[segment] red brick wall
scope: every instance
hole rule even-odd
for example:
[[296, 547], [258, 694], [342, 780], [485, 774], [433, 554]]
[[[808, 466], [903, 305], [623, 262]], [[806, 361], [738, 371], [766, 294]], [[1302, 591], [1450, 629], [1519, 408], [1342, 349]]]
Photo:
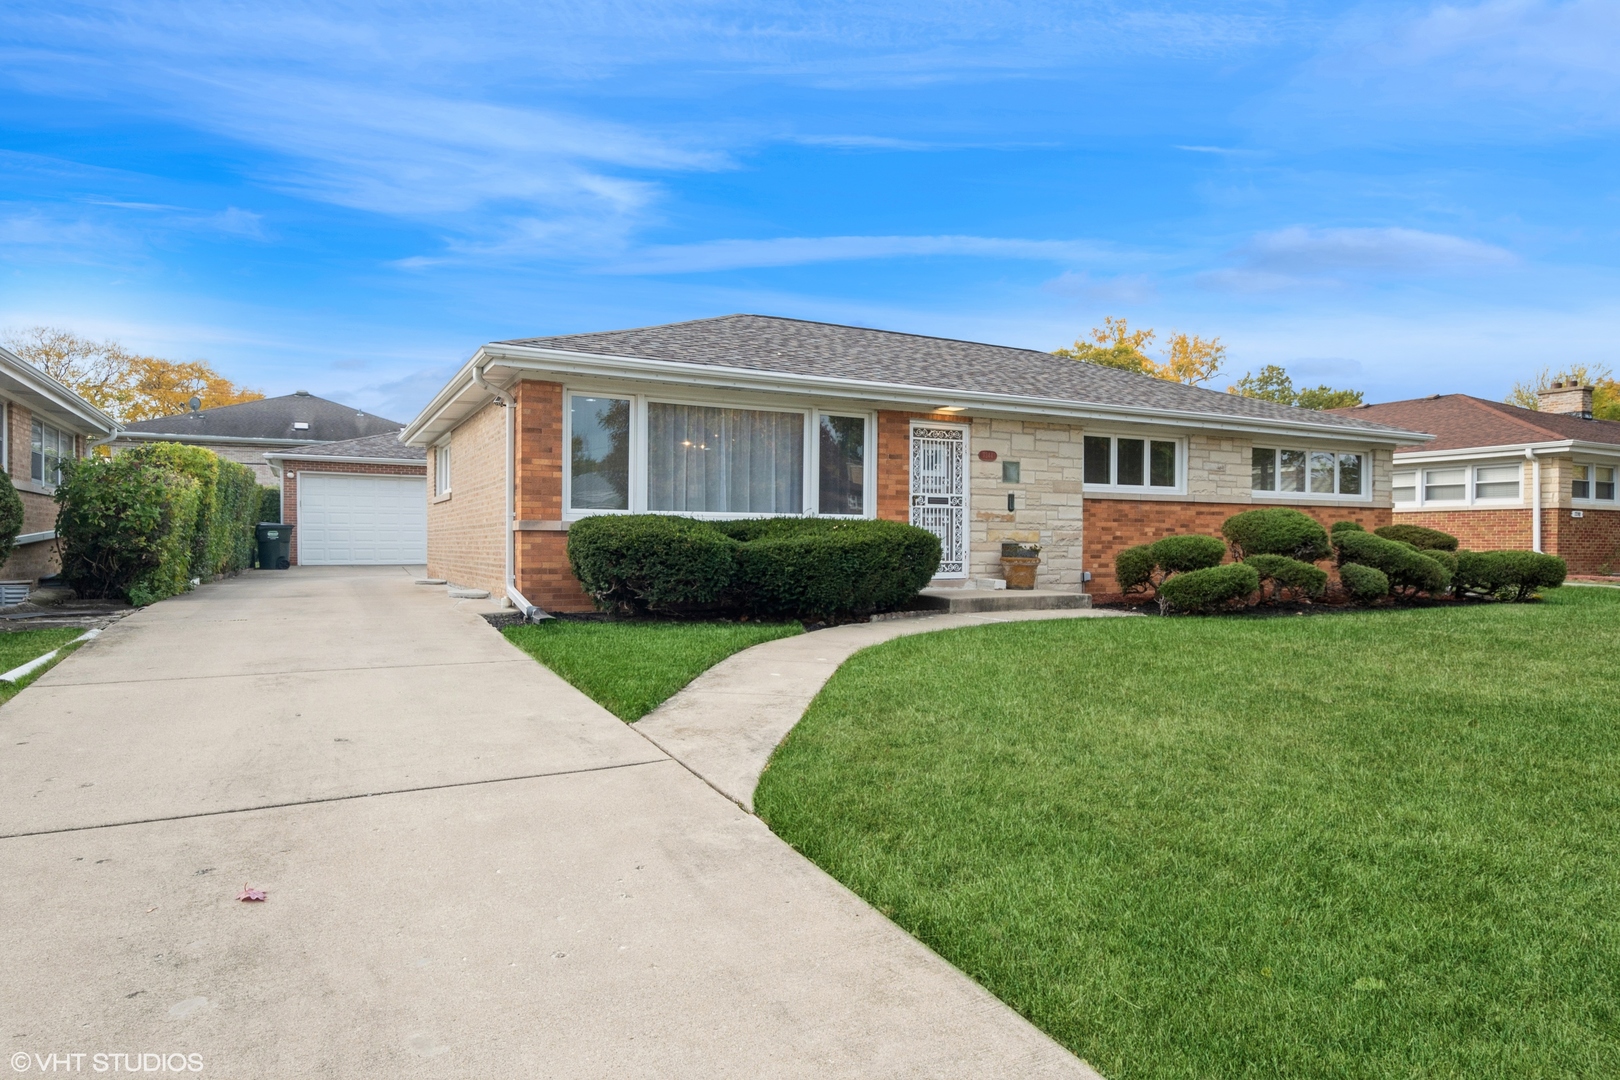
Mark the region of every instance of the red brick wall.
[[514, 391], [518, 425], [516, 451], [518, 459], [516, 517], [520, 523], [545, 523], [553, 527], [542, 530], [522, 529], [516, 533], [516, 574], [518, 589], [529, 602], [549, 611], [572, 612], [593, 610], [594, 606], [570, 568], [566, 552], [567, 534], [556, 527], [563, 517], [563, 387], [556, 382], [522, 381]]
[[[1395, 523], [1416, 525], [1436, 529], [1458, 537], [1460, 548], [1474, 550], [1530, 550], [1532, 546], [1532, 511], [1528, 508], [1488, 509], [1404, 512], [1394, 517]], [[1558, 511], [1544, 511], [1544, 516], [1549, 517]], [[1547, 523], [1544, 517], [1544, 532]]]
[[1565, 558], [1571, 573], [1579, 574], [1612, 573], [1620, 571], [1620, 511], [1583, 509], [1583, 518], [1572, 518], [1570, 508], [1548, 508], [1543, 511], [1544, 551]]
[[[298, 474], [308, 472], [387, 475], [424, 476], [425, 465], [365, 464], [326, 462], [282, 462], [282, 523], [294, 526], [297, 524], [297, 494]], [[290, 562], [295, 566], [298, 562], [297, 532], [295, 528], [290, 553]]]
[[[1234, 514], [1271, 505], [1134, 500], [1087, 497], [1084, 502], [1083, 545], [1085, 566], [1094, 576], [1089, 591], [1101, 595], [1115, 594], [1114, 559], [1121, 550], [1171, 535], [1200, 534], [1220, 537], [1220, 525]], [[1370, 530], [1391, 523], [1392, 512], [1389, 508], [1296, 506], [1328, 527], [1336, 521], [1352, 520]]]
[[[30, 470], [32, 412], [16, 402], [0, 402], [0, 406], [7, 410], [7, 453], [8, 471], [23, 505], [24, 517], [19, 533], [24, 534], [52, 530], [55, 526], [58, 508], [51, 495], [35, 489]], [[0, 580], [36, 580], [58, 573], [60, 566], [56, 542], [45, 541], [18, 547], [0, 568]], [[83, 454], [86, 440], [81, 436], [76, 438], [78, 451]]]

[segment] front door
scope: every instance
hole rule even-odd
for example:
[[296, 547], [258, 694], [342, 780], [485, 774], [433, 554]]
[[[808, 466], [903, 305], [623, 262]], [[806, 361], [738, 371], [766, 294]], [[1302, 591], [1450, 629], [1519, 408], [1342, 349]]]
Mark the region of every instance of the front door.
[[911, 524], [926, 529], [941, 538], [942, 554], [937, 576], [943, 578], [964, 578], [967, 571], [966, 490], [966, 430], [957, 426], [916, 424], [911, 429]]

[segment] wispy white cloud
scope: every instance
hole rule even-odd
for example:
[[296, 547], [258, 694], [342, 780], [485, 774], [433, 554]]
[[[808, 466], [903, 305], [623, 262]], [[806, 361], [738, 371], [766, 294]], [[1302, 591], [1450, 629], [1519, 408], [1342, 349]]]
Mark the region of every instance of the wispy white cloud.
[[1500, 270], [1518, 262], [1513, 253], [1499, 246], [1458, 236], [1399, 227], [1361, 228], [1317, 228], [1294, 226], [1259, 234], [1235, 251], [1235, 264], [1199, 275], [1202, 284], [1239, 291], [1271, 291], [1305, 285], [1335, 284], [1346, 278], [1393, 277]]
[[678, 274], [902, 257], [955, 256], [1059, 262], [1091, 261], [1105, 257], [1105, 246], [1083, 241], [1034, 240], [952, 235], [924, 236], [848, 236], [718, 240], [694, 244], [643, 247], [608, 265], [607, 272], [623, 274]]

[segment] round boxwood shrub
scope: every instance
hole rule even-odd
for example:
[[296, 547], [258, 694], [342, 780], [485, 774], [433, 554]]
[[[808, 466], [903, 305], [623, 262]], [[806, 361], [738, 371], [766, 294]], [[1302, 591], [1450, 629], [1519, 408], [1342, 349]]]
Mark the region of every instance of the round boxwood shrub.
[[9, 475], [0, 470], [0, 565], [7, 561], [15, 549], [17, 536], [21, 533], [24, 516], [24, 507]]
[[1347, 520], [1341, 520], [1332, 524], [1329, 530], [1330, 536], [1335, 536], [1342, 531], [1361, 532], [1366, 532], [1363, 526], [1356, 522]]
[[1340, 568], [1340, 580], [1350, 598], [1359, 603], [1371, 603], [1387, 595], [1390, 590], [1390, 580], [1382, 571], [1370, 566], [1354, 563], [1347, 563]]
[[1392, 524], [1375, 529], [1374, 534], [1385, 539], [1407, 543], [1419, 550], [1427, 551], [1432, 550], [1457, 551], [1459, 541], [1456, 537], [1441, 531], [1421, 526], [1405, 524]]
[[1278, 507], [1243, 512], [1229, 518], [1222, 524], [1221, 531], [1239, 561], [1258, 553], [1280, 555], [1306, 562], [1314, 562], [1328, 556], [1330, 550], [1328, 534], [1315, 519], [1293, 508]]
[[1164, 576], [1203, 569], [1220, 565], [1226, 556], [1226, 546], [1218, 538], [1202, 535], [1179, 535], [1162, 538], [1149, 546], [1156, 565]]
[[1118, 553], [1115, 558], [1115, 575], [1118, 588], [1125, 594], [1144, 591], [1153, 585], [1153, 575], [1156, 565], [1151, 543], [1127, 548]]
[[595, 515], [573, 523], [568, 532], [567, 552], [573, 572], [599, 607], [624, 613], [688, 611], [718, 606], [726, 600], [735, 574], [734, 554], [737, 543], [708, 523], [688, 518], [663, 515]]
[[1391, 591], [1398, 590], [1408, 596], [1423, 592], [1438, 594], [1450, 586], [1451, 574], [1442, 563], [1404, 543], [1388, 540], [1371, 533], [1344, 531], [1335, 536], [1341, 570], [1349, 564], [1359, 564], [1379, 570], [1388, 578]]
[[1320, 597], [1325, 591], [1328, 579], [1327, 572], [1312, 564], [1278, 555], [1263, 554], [1248, 556], [1243, 562], [1256, 570], [1262, 582], [1272, 581], [1272, 600], [1276, 601], [1286, 592], [1295, 597]]
[[1480, 552], [1462, 551], [1457, 553], [1457, 569], [1455, 589], [1458, 595], [1471, 594], [1494, 597], [1513, 602], [1522, 602], [1532, 598], [1539, 589], [1561, 587], [1567, 573], [1567, 565], [1562, 558], [1530, 551], [1494, 551]]
[[1177, 574], [1164, 581], [1159, 588], [1159, 599], [1162, 610], [1192, 613], [1212, 612], [1250, 596], [1259, 589], [1259, 575], [1255, 568], [1245, 563], [1234, 563]]

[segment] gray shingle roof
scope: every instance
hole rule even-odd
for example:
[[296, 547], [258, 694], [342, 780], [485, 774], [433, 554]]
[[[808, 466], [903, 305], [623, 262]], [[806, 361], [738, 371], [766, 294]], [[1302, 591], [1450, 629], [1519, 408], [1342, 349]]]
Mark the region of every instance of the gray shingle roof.
[[[330, 400], [305, 393], [296, 393], [167, 417], [130, 423], [124, 426], [128, 431], [174, 435], [182, 439], [188, 436], [205, 436], [216, 438], [285, 439], [291, 441], [326, 441], [343, 440], [396, 431], [403, 427], [399, 422], [371, 415]], [[308, 423], [308, 429], [295, 429], [296, 422]]]
[[407, 445], [399, 441], [397, 430], [381, 434], [308, 446], [301, 446], [285, 450], [285, 454], [298, 457], [372, 458], [381, 460], [396, 459], [407, 459], [426, 462], [426, 448]]
[[1300, 409], [1076, 361], [1034, 350], [767, 316], [740, 314], [636, 329], [513, 340], [503, 344], [817, 376], [971, 392], [1039, 397], [1064, 402], [1210, 414], [1250, 420], [1304, 421], [1349, 430], [1389, 430], [1383, 425], [1348, 416]]

